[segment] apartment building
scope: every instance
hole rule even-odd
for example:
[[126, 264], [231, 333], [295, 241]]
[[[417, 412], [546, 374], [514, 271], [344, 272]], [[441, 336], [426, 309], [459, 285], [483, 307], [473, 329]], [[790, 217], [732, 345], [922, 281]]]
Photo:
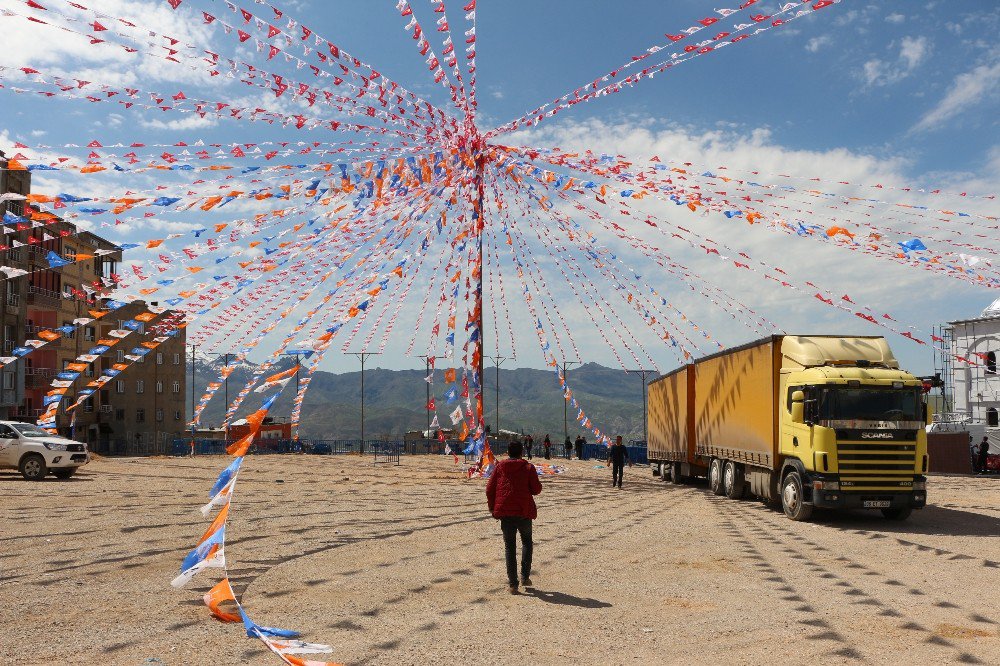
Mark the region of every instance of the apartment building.
[[[2, 332], [3, 356], [8, 356], [13, 349], [22, 344], [25, 338], [25, 322], [26, 318], [24, 284], [24, 278], [3, 279], [0, 310], [0, 328]], [[0, 222], [6, 213], [22, 216], [26, 207], [23, 198], [30, 192], [31, 173], [25, 170], [9, 171], [9, 161], [4, 153], [0, 150]], [[24, 400], [25, 361], [20, 359], [0, 369], [0, 418], [12, 419]], [[7, 250], [18, 234], [8, 233], [10, 226], [4, 225], [0, 244], [4, 249], [0, 251], [0, 264], [17, 269], [28, 270], [24, 261], [25, 253], [15, 250]], [[5, 193], [14, 197], [2, 197]]]

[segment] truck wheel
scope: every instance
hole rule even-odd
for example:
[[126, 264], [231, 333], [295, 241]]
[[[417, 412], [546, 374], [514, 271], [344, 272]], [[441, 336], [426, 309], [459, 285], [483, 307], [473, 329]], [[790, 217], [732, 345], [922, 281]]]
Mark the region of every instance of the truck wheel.
[[77, 469], [75, 468], [62, 468], [53, 471], [53, 475], [60, 479], [69, 479], [76, 473]]
[[740, 499], [744, 496], [745, 484], [735, 464], [731, 461], [727, 461], [723, 470], [723, 486], [725, 494], [731, 499]]
[[781, 501], [784, 512], [789, 518], [795, 521], [805, 521], [810, 518], [813, 510], [813, 506], [804, 503], [803, 490], [803, 486], [799, 472], [791, 471], [784, 479], [782, 483]]
[[724, 491], [722, 479], [722, 468], [723, 464], [720, 459], [714, 458], [711, 462], [709, 469], [709, 483], [711, 491], [716, 495], [723, 495]]
[[22, 459], [19, 466], [19, 470], [25, 480], [34, 481], [40, 481], [44, 479], [47, 473], [47, 467], [44, 458], [40, 455], [36, 453], [25, 455]]
[[663, 464], [659, 463], [660, 464], [651, 465], [652, 474], [655, 478], [658, 476], [662, 478], [662, 474]]
[[900, 521], [906, 520], [912, 512], [912, 507], [894, 507], [890, 508], [884, 508], [880, 510], [886, 519]]
[[671, 480], [673, 484], [678, 485], [683, 484], [683, 479], [681, 471], [681, 463], [675, 461], [671, 468]]

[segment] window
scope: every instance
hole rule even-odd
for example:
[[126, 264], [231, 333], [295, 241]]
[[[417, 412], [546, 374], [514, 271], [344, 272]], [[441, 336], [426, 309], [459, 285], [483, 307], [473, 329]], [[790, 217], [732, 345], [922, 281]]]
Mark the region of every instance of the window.
[[141, 380], [141, 379], [136, 381], [136, 394], [140, 394], [144, 393], [144, 380]]
[[161, 423], [164, 419], [164, 414], [163, 409], [157, 409], [156, 412], [156, 421]]
[[180, 354], [176, 352], [173, 356], [173, 364], [175, 365], [179, 365], [180, 363]]
[[115, 417], [117, 421], [125, 421], [125, 409], [121, 408], [115, 409]]
[[174, 420], [178, 421], [181, 420], [181, 412], [178, 410], [174, 412]]
[[64, 335], [68, 339], [74, 339], [76, 332], [75, 328], [72, 322], [67, 321], [63, 321], [62, 324], [64, 327], [68, 327], [74, 329]]
[[93, 402], [92, 400], [87, 400], [84, 404], [84, 412], [91, 413], [94, 411], [94, 407]]
[[158, 365], [162, 365], [163, 363], [163, 355], [161, 352], [157, 352], [156, 355], [156, 364]]
[[160, 394], [163, 393], [163, 382], [158, 380], [157, 382], [156, 380], [156, 393]]
[[997, 409], [992, 407], [987, 410], [987, 425], [991, 427], [995, 427], [1000, 425], [1000, 416]]
[[143, 444], [144, 438], [143, 433], [139, 432], [138, 431], [135, 435], [135, 441], [137, 445], [139, 445]]
[[11, 371], [4, 371], [2, 379], [2, 388], [7, 390], [14, 389], [15, 377], [15, 373]]
[[997, 361], [996, 352], [991, 351], [986, 354], [986, 374], [997, 374]]
[[174, 381], [172, 385], [172, 392], [177, 395], [180, 391], [180, 384], [178, 381]]
[[85, 372], [85, 376], [88, 377], [93, 377], [95, 372], [94, 363], [89, 363]]
[[116, 362], [119, 363], [124, 363], [125, 359], [124, 357], [126, 352], [122, 349], [118, 349], [116, 353]]
[[95, 338], [95, 327], [87, 326], [84, 330], [84, 340], [89, 341], [93, 341]]
[[119, 394], [124, 394], [126, 391], [126, 382], [123, 380], [116, 380], [116, 392]]
[[15, 339], [14, 329], [14, 325], [4, 325], [4, 339], [11, 341]]
[[137, 408], [136, 413], [136, 423], [145, 423], [145, 408]]

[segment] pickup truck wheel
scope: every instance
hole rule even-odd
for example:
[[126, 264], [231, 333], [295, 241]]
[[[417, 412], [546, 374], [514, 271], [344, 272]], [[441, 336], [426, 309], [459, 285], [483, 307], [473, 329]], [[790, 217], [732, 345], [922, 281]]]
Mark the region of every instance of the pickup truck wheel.
[[44, 479], [47, 473], [47, 467], [44, 458], [40, 455], [36, 453], [25, 455], [22, 459], [19, 466], [19, 471], [26, 480], [33, 481], [40, 481]]
[[76, 473], [77, 469], [75, 468], [62, 468], [53, 471], [53, 475], [60, 479], [69, 479]]
[[803, 490], [803, 486], [799, 472], [791, 471], [784, 479], [782, 483], [781, 494], [782, 507], [786, 516], [795, 521], [805, 521], [810, 518], [813, 510], [813, 506], [804, 503]]
[[723, 464], [721, 460], [716, 458], [711, 461], [709, 472], [709, 483], [711, 491], [716, 495], [723, 495], [724, 491], [722, 479], [722, 471]]
[[886, 519], [900, 521], [906, 520], [912, 512], [912, 507], [894, 507], [890, 508], [884, 508], [880, 510]]
[[744, 494], [745, 484], [735, 464], [731, 461], [727, 461], [723, 471], [723, 486], [726, 496], [732, 499], [741, 499]]
[[677, 462], [674, 462], [671, 467], [671, 480], [673, 484], [678, 485], [683, 484], [683, 477], [681, 471], [681, 463]]

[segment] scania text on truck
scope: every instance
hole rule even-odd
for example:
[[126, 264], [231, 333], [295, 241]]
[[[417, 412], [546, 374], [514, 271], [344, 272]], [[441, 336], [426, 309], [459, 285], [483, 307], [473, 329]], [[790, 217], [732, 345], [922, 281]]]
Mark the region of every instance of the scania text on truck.
[[769, 502], [780, 501], [788, 518], [807, 521], [815, 507], [834, 509], [878, 509], [889, 519], [902, 520], [926, 504], [926, 476], [928, 465], [925, 425], [928, 418], [920, 379], [902, 370], [883, 337], [800, 336], [778, 335], [714, 354], [682, 367], [650, 383], [648, 391], [649, 436], [648, 456], [655, 473], [678, 484], [693, 476], [707, 476], [713, 493], [737, 499], [748, 493]]

